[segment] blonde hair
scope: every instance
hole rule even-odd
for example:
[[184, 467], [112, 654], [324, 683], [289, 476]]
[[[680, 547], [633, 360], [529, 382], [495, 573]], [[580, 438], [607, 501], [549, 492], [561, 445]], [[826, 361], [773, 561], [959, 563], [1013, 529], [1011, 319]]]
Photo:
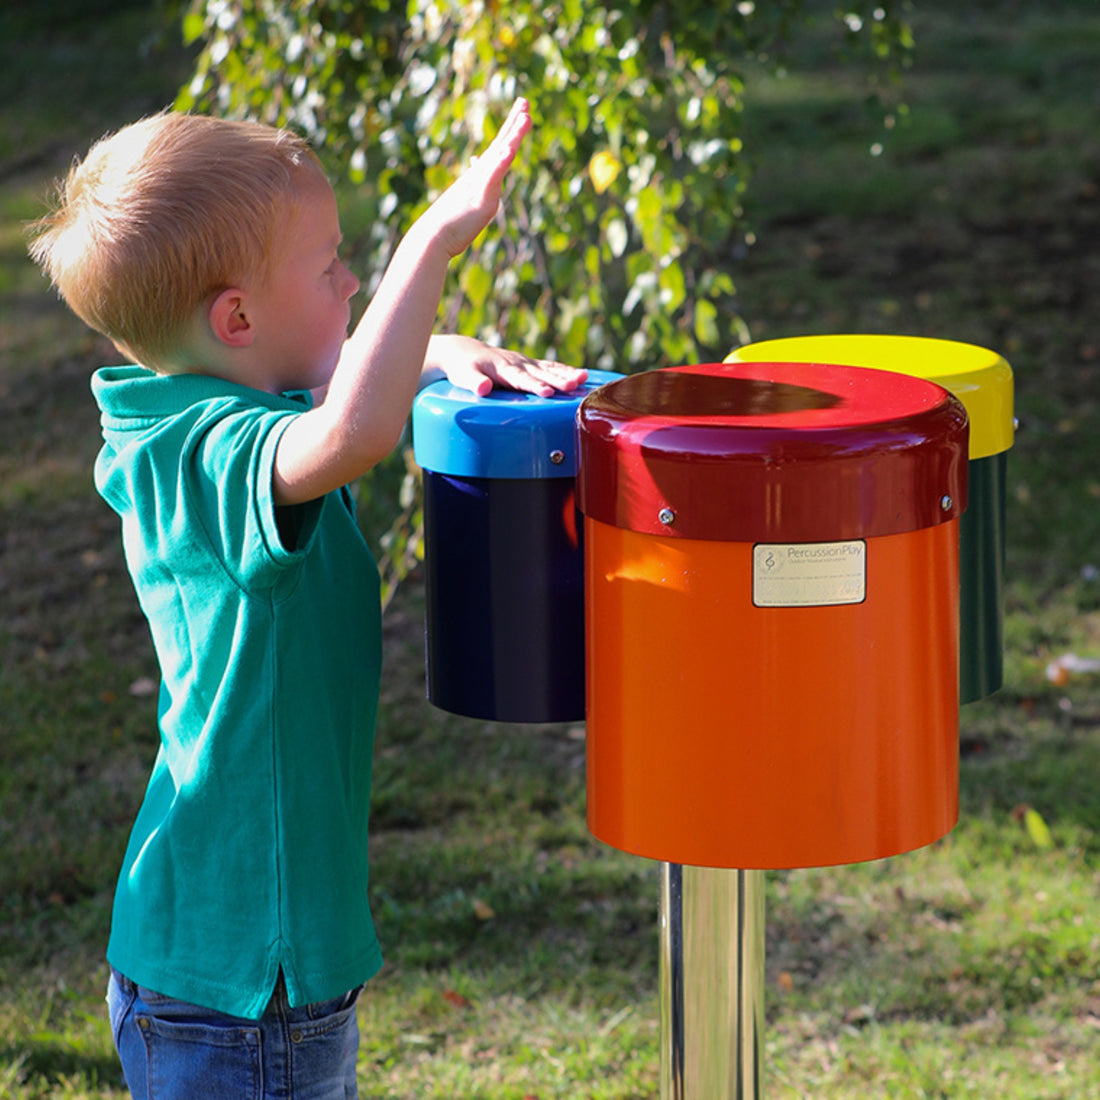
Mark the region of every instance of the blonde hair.
[[186, 324], [209, 295], [248, 279], [265, 280], [279, 225], [288, 219], [306, 168], [321, 173], [319, 162], [306, 143], [294, 134], [256, 123], [169, 112], [144, 119], [98, 141], [59, 184], [57, 200], [51, 212], [31, 226], [30, 252], [74, 313], [141, 363], [156, 365], [176, 348]]

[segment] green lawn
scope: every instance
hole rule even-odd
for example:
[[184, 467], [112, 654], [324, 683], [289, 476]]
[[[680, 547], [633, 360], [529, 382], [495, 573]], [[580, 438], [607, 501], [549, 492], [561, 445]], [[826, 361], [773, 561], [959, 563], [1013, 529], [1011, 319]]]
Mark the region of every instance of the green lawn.
[[[921, 852], [869, 865], [768, 875], [767, 1096], [778, 1098], [1100, 1098], [1100, 674], [1079, 673], [1055, 684], [1046, 666], [1065, 653], [1100, 657], [1100, 340], [1094, 320], [1100, 299], [1100, 4], [1084, 0], [1037, 4], [916, 2], [916, 61], [882, 109], [867, 109], [852, 73], [839, 68], [817, 34], [797, 47], [787, 75], [751, 74], [745, 138], [759, 162], [747, 205], [755, 238], [732, 267], [752, 338], [854, 330], [924, 334], [971, 341], [1003, 352], [1015, 369], [1021, 430], [1010, 456], [1006, 688], [962, 713], [962, 819], [949, 838]], [[0, 1097], [123, 1097], [102, 1003], [105, 945], [114, 875], [154, 750], [153, 660], [120, 555], [116, 522], [90, 487], [99, 429], [86, 380], [113, 353], [54, 302], [25, 258], [21, 221], [34, 215], [48, 183], [97, 133], [165, 105], [189, 71], [175, 36], [156, 37], [157, 7], [73, 3], [8, 6], [0, 16], [0, 395], [7, 412], [0, 471]], [[388, 965], [361, 1000], [360, 1092], [365, 1098], [651, 1098], [657, 1096], [656, 867], [592, 841], [584, 824], [584, 729], [493, 725], [439, 714], [423, 701], [422, 592], [414, 577], [387, 612], [388, 665], [379, 738], [372, 891]], [[1054, 841], [1044, 848], [1023, 825], [1025, 806], [1039, 811]]]

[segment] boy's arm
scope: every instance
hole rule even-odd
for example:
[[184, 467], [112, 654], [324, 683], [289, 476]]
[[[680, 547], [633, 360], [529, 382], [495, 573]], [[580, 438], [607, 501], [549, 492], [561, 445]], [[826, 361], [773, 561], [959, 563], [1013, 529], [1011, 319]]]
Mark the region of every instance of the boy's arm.
[[[531, 123], [526, 102], [518, 99], [499, 133], [486, 150], [417, 221], [399, 245], [372, 300], [343, 350], [321, 405], [294, 418], [280, 439], [274, 460], [273, 487], [277, 504], [291, 504], [317, 498], [360, 476], [388, 454], [400, 438], [423, 372], [449, 260], [467, 248], [493, 217], [499, 205], [502, 181]], [[499, 363], [491, 367], [503, 378], [504, 366]]]

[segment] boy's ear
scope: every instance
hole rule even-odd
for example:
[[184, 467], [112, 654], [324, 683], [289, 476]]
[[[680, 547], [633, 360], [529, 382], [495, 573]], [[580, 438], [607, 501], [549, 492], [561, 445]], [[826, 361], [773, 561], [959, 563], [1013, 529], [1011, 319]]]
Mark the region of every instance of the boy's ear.
[[218, 294], [213, 300], [208, 310], [208, 320], [213, 335], [222, 343], [231, 348], [243, 348], [251, 345], [255, 337], [255, 329], [250, 318], [250, 312], [246, 307], [246, 293], [238, 288], [230, 288]]

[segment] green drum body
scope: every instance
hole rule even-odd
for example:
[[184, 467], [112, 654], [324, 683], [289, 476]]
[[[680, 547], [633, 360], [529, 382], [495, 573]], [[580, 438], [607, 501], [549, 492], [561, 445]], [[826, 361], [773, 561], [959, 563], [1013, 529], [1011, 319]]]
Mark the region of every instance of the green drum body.
[[1007, 452], [969, 460], [969, 503], [960, 521], [960, 701], [965, 704], [995, 693], [1003, 684], [1003, 630], [1005, 539], [1005, 505]]

